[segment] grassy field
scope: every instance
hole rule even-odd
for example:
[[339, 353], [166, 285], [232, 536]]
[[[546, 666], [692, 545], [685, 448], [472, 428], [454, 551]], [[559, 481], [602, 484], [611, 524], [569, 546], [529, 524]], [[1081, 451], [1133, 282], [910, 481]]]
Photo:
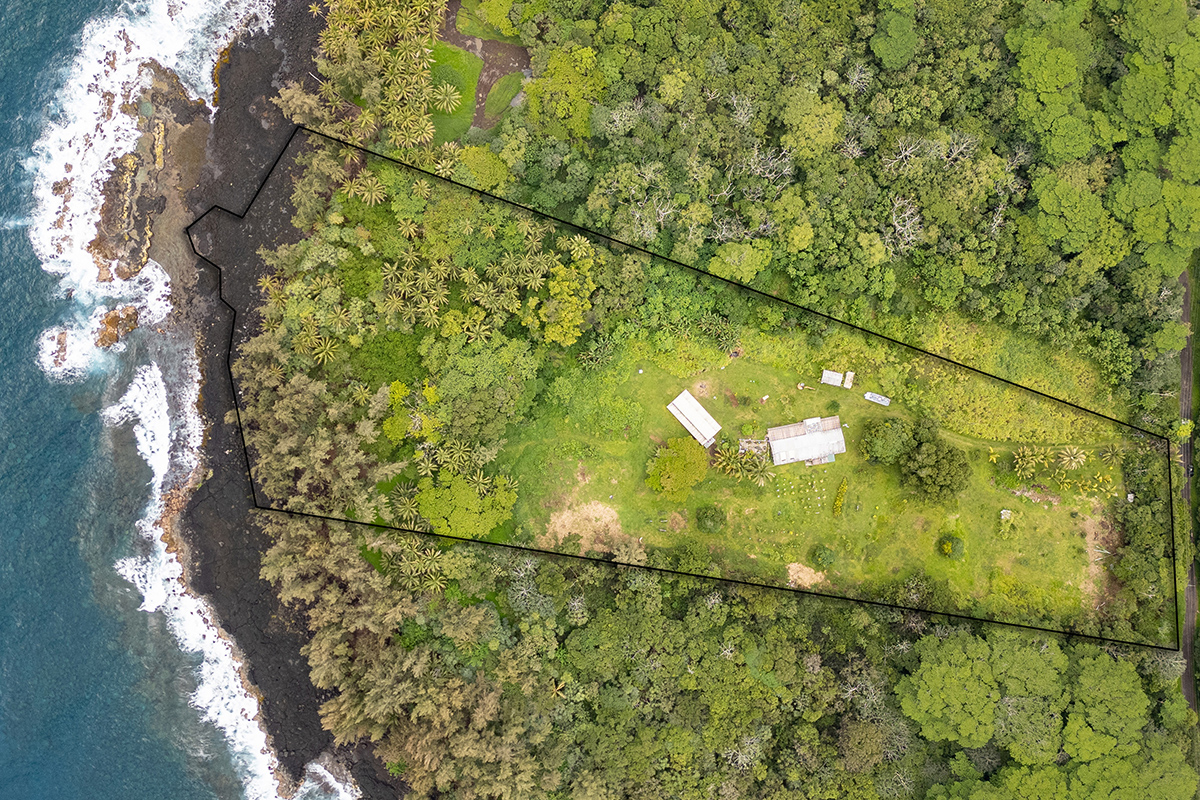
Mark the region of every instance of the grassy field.
[[464, 50], [438, 41], [433, 48], [434, 61], [431, 70], [431, 78], [434, 84], [451, 83], [458, 89], [462, 101], [451, 115], [432, 109], [431, 117], [435, 126], [434, 145], [459, 139], [470, 127], [475, 111], [475, 92], [483, 66], [482, 59]]
[[456, 27], [459, 32], [468, 36], [474, 36], [482, 39], [498, 41], [516, 45], [523, 45], [519, 37], [504, 35], [500, 30], [483, 20], [479, 15], [480, 0], [463, 0], [460, 10], [456, 18]]
[[[859, 375], [852, 390], [817, 384], [820, 370], [783, 368], [759, 363], [748, 354], [684, 379], [674, 376], [632, 350], [575, 390], [581, 400], [561, 413], [548, 409], [511, 434], [497, 465], [522, 481], [514, 518], [524, 525], [518, 534], [550, 549], [579, 551], [573, 535], [610, 549], [624, 537], [639, 538], [650, 548], [674, 548], [691, 539], [704, 544], [725, 575], [735, 574], [776, 586], [789, 583], [788, 564], [812, 565], [813, 548], [820, 544], [833, 550], [834, 560], [814, 588], [844, 596], [863, 596], [870, 583], [903, 578], [919, 569], [946, 583], [960, 602], [1010, 622], [1069, 622], [1102, 590], [1105, 577], [1089, 565], [1087, 531], [1098, 536], [1107, 520], [1111, 499], [1044, 488], [1022, 497], [1007, 465], [1014, 443], [991, 442], [951, 433], [942, 435], [967, 451], [972, 470], [970, 484], [950, 506], [926, 503], [900, 483], [899, 469], [866, 462], [859, 447], [867, 422], [887, 416], [916, 417], [911, 410], [895, 403], [888, 409], [864, 400], [862, 392], [881, 389], [869, 375]], [[687, 436], [665, 405], [687, 388], [723, 426], [722, 435], [736, 441], [745, 425], [761, 438], [764, 428], [837, 412], [843, 422], [848, 451], [831, 464], [812, 468], [800, 463], [776, 467], [777, 478], [762, 488], [712, 470], [684, 503], [665, 502], [645, 484], [646, 462], [668, 438]], [[643, 410], [640, 426], [621, 436], [595, 436], [587, 404], [616, 397]], [[715, 503], [729, 516], [724, 530], [703, 534], [694, 524], [696, 508]], [[964, 539], [966, 558], [954, 562], [937, 552], [938, 538], [950, 532]], [[1103, 473], [1108, 486], [1121, 486], [1120, 471], [1101, 466], [1093, 451], [1081, 474]], [[998, 535], [1002, 508], [1014, 512], [1014, 531], [1007, 540]], [[842, 516], [833, 516], [834, 494], [843, 478], [849, 482]], [[797, 389], [800, 381], [817, 389]]]
[[515, 72], [505, 75], [495, 82], [489, 91], [485, 103], [485, 113], [490, 118], [498, 118], [508, 109], [512, 100], [520, 92], [524, 78], [523, 73]]

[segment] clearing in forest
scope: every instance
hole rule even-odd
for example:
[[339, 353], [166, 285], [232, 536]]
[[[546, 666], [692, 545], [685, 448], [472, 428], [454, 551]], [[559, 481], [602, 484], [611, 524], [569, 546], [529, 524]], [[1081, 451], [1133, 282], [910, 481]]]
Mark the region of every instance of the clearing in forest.
[[[262, 506], [431, 532], [451, 539], [476, 539], [900, 606], [1142, 643], [1169, 644], [1175, 633], [1166, 452], [1161, 439], [1112, 420], [499, 200], [434, 174], [361, 151], [349, 160], [345, 144], [303, 133], [293, 139], [243, 219], [211, 213], [191, 233], [200, 253], [223, 268], [225, 299], [262, 325], [238, 330], [234, 376], [254, 482]], [[710, 421], [689, 428], [668, 406], [686, 396]], [[327, 507], [335, 482], [360, 482], [352, 507]], [[280, 218], [291, 215], [311, 236], [282, 238]], [[346, 161], [354, 175], [332, 188], [318, 183]], [[820, 434], [837, 445], [823, 450], [803, 438]], [[327, 208], [310, 202], [324, 190], [333, 194]], [[268, 413], [287, 424], [256, 425]], [[306, 177], [290, 186], [297, 166]]]

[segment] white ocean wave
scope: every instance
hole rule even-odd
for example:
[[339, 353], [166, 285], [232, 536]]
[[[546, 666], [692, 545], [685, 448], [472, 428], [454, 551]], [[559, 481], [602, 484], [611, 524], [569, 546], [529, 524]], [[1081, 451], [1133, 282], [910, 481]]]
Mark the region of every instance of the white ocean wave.
[[[165, 321], [170, 311], [170, 280], [161, 266], [151, 260], [134, 279], [100, 282], [96, 264], [85, 248], [95, 235], [104, 186], [118, 157], [131, 150], [138, 136], [136, 121], [118, 109], [138, 93], [149, 76], [143, 66], [150, 58], [176, 73], [189, 93], [212, 104], [211, 73], [220, 52], [239, 30], [248, 27], [268, 28], [271, 23], [271, 0], [150, 0], [125, 5], [114, 15], [93, 20], [84, 27], [77, 57], [65, 71], [50, 118], [26, 165], [32, 175], [33, 210], [28, 220], [2, 220], [2, 227], [24, 226], [45, 270], [60, 277], [61, 292], [73, 298], [68, 317], [38, 338], [38, 363], [49, 378], [70, 382], [91, 374], [117, 372], [123, 345], [103, 351], [94, 344], [102, 315], [113, 306], [134, 305], [139, 309], [139, 326], [147, 328]], [[168, 551], [157, 522], [163, 510], [165, 488], [189, 474], [196, 465], [203, 432], [196, 406], [201, 376], [193, 357], [185, 367], [191, 379], [169, 389], [158, 364], [140, 364], [121, 399], [101, 412], [105, 423], [114, 426], [132, 424], [138, 451], [151, 467], [150, 500], [136, 528], [149, 543], [149, 556], [123, 559], [115, 568], [141, 592], [143, 611], [163, 613], [181, 649], [203, 657], [191, 703], [223, 733], [249, 800], [278, 798], [277, 762], [258, 723], [259, 702], [242, 684], [240, 658], [218, 629], [211, 606], [184, 587], [180, 561]], [[339, 782], [325, 765], [314, 763], [296, 797], [311, 800], [359, 797], [352, 781]]]
[[[86, 318], [97, 307], [115, 300], [142, 305], [151, 301], [140, 294], [139, 280], [100, 282], [97, 265], [86, 247], [95, 237], [105, 183], [112, 173], [115, 160], [132, 149], [139, 136], [136, 119], [120, 111], [121, 106], [137, 95], [150, 78], [146, 66], [150, 59], [175, 72], [190, 94], [211, 104], [213, 96], [212, 70], [224, 46], [243, 28], [266, 28], [273, 21], [270, 0], [199, 0], [195, 2], [152, 1], [126, 5], [114, 15], [90, 20], [83, 29], [78, 55], [64, 73], [48, 121], [25, 166], [32, 175], [34, 206], [28, 222], [29, 238], [45, 270], [61, 277]], [[72, 371], [47, 371], [52, 377], [70, 380], [103, 365], [92, 363], [100, 353], [94, 346], [71, 352]]]

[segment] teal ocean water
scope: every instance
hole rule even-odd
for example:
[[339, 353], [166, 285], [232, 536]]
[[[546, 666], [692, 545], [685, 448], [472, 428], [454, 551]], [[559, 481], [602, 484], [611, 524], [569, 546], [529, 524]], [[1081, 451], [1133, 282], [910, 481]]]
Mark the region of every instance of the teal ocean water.
[[[115, 3], [111, 0], [0, 0], [0, 177], [0, 569], [0, 800], [268, 798], [276, 795], [264, 738], [252, 718], [258, 707], [239, 685], [231, 651], [207, 621], [207, 608], [178, 586], [178, 566], [165, 551], [154, 527], [162, 491], [194, 465], [200, 430], [190, 406], [197, 388], [188, 348], [141, 329], [112, 352], [91, 347], [97, 315], [117, 303], [138, 305], [145, 323], [166, 318], [168, 278], [154, 263], [134, 282], [98, 285], [95, 266], [83, 248], [93, 234], [97, 191], [114, 155], [132, 142], [129, 121], [106, 116], [104, 92], [129, 93], [147, 57], [176, 69], [196, 96], [205, 96], [213, 57], [249, 14], [270, 15], [247, 1]], [[310, 784], [300, 797], [327, 796]]]

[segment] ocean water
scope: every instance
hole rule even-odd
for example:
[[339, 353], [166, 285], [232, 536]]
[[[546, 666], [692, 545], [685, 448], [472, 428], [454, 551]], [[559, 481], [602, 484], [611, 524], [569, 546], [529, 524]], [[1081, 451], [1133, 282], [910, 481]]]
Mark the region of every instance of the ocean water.
[[[275, 765], [256, 722], [257, 702], [241, 686], [236, 655], [211, 623], [209, 608], [179, 584], [179, 566], [160, 540], [156, 524], [164, 491], [193, 469], [202, 432], [193, 408], [199, 380], [189, 343], [172, 343], [148, 328], [169, 313], [169, 278], [153, 261], [134, 281], [100, 284], [85, 245], [93, 237], [99, 190], [113, 162], [135, 139], [131, 120], [105, 113], [105, 91], [119, 104], [139, 86], [140, 65], [149, 57], [176, 71], [193, 96], [211, 100], [210, 69], [221, 48], [240, 27], [270, 25], [270, 4], [262, 0], [71, 0], [0, 0], [0, 181], [0, 559], [0, 799], [276, 798]], [[91, 346], [98, 317], [118, 303], [138, 305], [144, 327], [108, 352]], [[323, 767], [313, 764], [299, 798], [354, 797], [353, 787], [335, 785]], [[63, 178], [72, 182], [69, 204], [50, 190]], [[54, 355], [61, 334], [67, 335], [67, 358], [57, 364]]]

